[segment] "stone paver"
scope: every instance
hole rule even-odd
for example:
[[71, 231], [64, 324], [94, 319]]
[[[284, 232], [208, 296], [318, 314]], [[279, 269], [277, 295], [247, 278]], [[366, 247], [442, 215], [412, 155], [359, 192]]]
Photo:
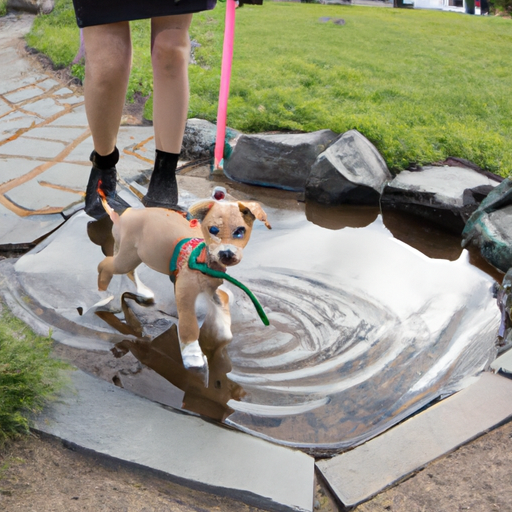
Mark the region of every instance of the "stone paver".
[[78, 194], [72, 193], [48, 186], [43, 186], [33, 179], [10, 190], [4, 194], [7, 199], [16, 205], [28, 211], [44, 211], [58, 209], [61, 211], [73, 204], [82, 201], [83, 196]]
[[41, 174], [38, 175], [37, 182], [42, 185], [56, 186], [81, 193], [85, 190], [89, 176], [90, 166], [88, 165], [84, 165], [64, 163], [58, 163]]
[[[0, 157], [0, 185], [6, 183], [26, 175], [26, 174], [45, 162], [42, 161], [17, 158]], [[0, 150], [1, 152], [1, 145]]]
[[47, 91], [55, 87], [60, 85], [60, 83], [52, 78], [48, 78], [38, 83], [37, 85], [46, 91]]
[[[83, 195], [89, 175], [90, 165], [89, 157], [93, 147], [89, 132], [83, 97], [51, 76], [35, 70], [29, 59], [22, 58], [18, 50], [20, 40], [30, 28], [33, 17], [26, 15], [20, 17], [8, 16], [0, 20], [0, 117], [0, 226], [0, 246], [8, 246], [13, 243], [28, 243], [45, 235], [83, 206]], [[151, 166], [154, 151], [153, 132], [152, 127], [123, 127], [120, 131], [118, 144], [121, 154], [121, 160], [118, 167], [119, 176], [129, 181], [137, 178], [143, 170]], [[40, 215], [49, 212], [60, 214], [50, 222], [45, 221], [51, 217]], [[30, 226], [21, 237], [18, 233], [21, 225]]]
[[180, 483], [244, 501], [249, 504], [274, 510], [313, 511], [314, 459], [301, 452], [278, 446], [257, 438], [217, 425], [205, 422], [199, 417], [174, 412], [79, 371], [69, 373], [74, 388], [65, 392], [36, 421], [36, 429], [98, 453], [162, 472]]
[[41, 233], [51, 232], [63, 224], [65, 220], [63, 216], [59, 213], [47, 215], [32, 215], [25, 217], [21, 217], [17, 215], [0, 203], [0, 247], [9, 248], [13, 246], [25, 246], [30, 244], [41, 236]]
[[24, 104], [24, 109], [30, 112], [35, 113], [39, 115], [44, 118], [48, 118], [64, 110], [64, 107], [56, 103], [55, 99], [51, 98], [45, 98], [32, 103]]
[[46, 140], [36, 141], [23, 136], [7, 143], [0, 147], [0, 153], [9, 156], [29, 156], [33, 158], [46, 158], [51, 159], [65, 149], [66, 145], [61, 142], [57, 142]]
[[[84, 133], [84, 128], [76, 127], [70, 127], [48, 126], [49, 125], [32, 129], [26, 136], [27, 138], [34, 139], [41, 139], [65, 142], [67, 143], [71, 143]], [[2, 151], [1, 146], [0, 148], [0, 154]]]
[[12, 103], [19, 103], [33, 98], [42, 95], [44, 91], [38, 87], [34, 86], [30, 86], [20, 90], [4, 95], [5, 99]]
[[350, 451], [328, 460], [317, 461], [317, 467], [342, 504], [347, 507], [352, 507], [370, 498], [388, 486], [400, 480], [434, 460], [475, 438], [500, 424], [512, 416], [512, 380], [498, 375], [484, 373], [476, 383], [420, 413], [378, 437]]
[[0, 118], [0, 141], [8, 139], [19, 132], [41, 122], [40, 118], [34, 115], [24, 114], [17, 111], [13, 111]]

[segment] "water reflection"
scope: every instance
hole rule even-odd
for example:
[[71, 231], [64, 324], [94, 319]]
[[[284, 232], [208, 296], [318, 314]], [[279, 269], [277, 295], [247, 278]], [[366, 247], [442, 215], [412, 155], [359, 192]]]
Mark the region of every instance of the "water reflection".
[[[467, 250], [461, 252], [455, 237], [418, 224], [414, 219], [366, 208], [328, 210], [308, 205], [304, 211], [266, 208], [274, 228], [271, 232], [256, 224], [240, 265], [230, 269], [230, 274], [248, 286], [260, 300], [272, 324], [263, 326], [246, 294], [231, 286], [233, 341], [227, 346], [218, 346], [203, 332], [200, 341], [211, 366], [206, 387], [203, 378], [183, 369], [176, 334], [176, 310], [170, 280], [142, 265], [138, 275], [155, 293], [155, 304], [145, 305], [134, 295], [135, 285], [125, 276], [116, 276], [109, 290], [116, 298], [95, 311], [89, 307], [106, 296], [96, 291], [97, 265], [112, 248], [108, 226], [92, 224], [87, 216], [78, 214], [33, 251], [19, 259], [9, 288], [21, 306], [38, 320], [52, 326], [57, 340], [80, 348], [111, 350], [118, 356], [131, 352], [144, 364], [183, 391], [172, 405], [206, 415], [245, 431], [318, 454], [337, 452], [369, 439], [439, 397], [465, 386], [471, 377], [483, 369], [496, 355], [495, 339], [501, 316], [492, 295], [493, 277], [470, 264]], [[137, 391], [153, 397], [149, 379]], [[204, 318], [205, 309], [198, 305], [198, 319]]]
[[[139, 360], [185, 392], [182, 407], [226, 422], [246, 431], [319, 454], [330, 453], [361, 443], [433, 400], [462, 386], [465, 378], [483, 369], [493, 356], [497, 314], [491, 291], [492, 279], [471, 266], [458, 238], [418, 219], [394, 211], [381, 214], [377, 208], [340, 207], [332, 209], [307, 204], [305, 221], [302, 212], [273, 212], [280, 219], [270, 237], [254, 233], [241, 265], [230, 272], [251, 287], [263, 304], [271, 321], [270, 328], [262, 327], [248, 299], [236, 289], [232, 306], [234, 338], [230, 346], [215, 347], [215, 341], [203, 335], [201, 342], [210, 364], [208, 384], [182, 367], [175, 326], [152, 339], [142, 338], [142, 325], [131, 319], [132, 309], [122, 306], [127, 324], [134, 323], [133, 339], [117, 343], [114, 352], [118, 355], [131, 351]], [[110, 313], [111, 324], [121, 332], [118, 319]]]

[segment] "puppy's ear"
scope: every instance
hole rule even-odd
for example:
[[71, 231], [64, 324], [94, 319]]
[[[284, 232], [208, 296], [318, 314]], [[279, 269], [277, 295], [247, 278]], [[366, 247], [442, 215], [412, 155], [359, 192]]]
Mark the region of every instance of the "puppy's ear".
[[212, 207], [216, 203], [211, 200], [203, 200], [205, 201], [200, 201], [190, 206], [188, 211], [192, 217], [202, 222]]
[[259, 203], [255, 202], [243, 202], [239, 201], [238, 204], [240, 211], [246, 220], [247, 224], [251, 227], [254, 220], [257, 219], [263, 222], [268, 229], [272, 229], [270, 225], [267, 220], [267, 216], [265, 212], [262, 208]]

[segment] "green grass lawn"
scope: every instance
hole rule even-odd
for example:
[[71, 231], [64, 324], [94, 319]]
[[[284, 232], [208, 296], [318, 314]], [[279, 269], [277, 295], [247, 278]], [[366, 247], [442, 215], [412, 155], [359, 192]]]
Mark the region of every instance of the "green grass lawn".
[[[340, 133], [356, 128], [375, 144], [393, 171], [441, 160], [449, 156], [466, 158], [489, 170], [504, 175], [512, 174], [512, 67], [509, 62], [512, 51], [512, 20], [489, 16], [483, 17], [433, 11], [275, 2], [267, 0], [263, 6], [245, 6], [237, 11], [236, 40], [228, 118], [229, 126], [248, 133], [272, 130], [293, 130], [310, 131], [327, 128]], [[189, 117], [199, 117], [215, 121], [223, 34], [224, 4], [219, 4], [216, 10], [195, 15], [191, 36], [202, 45], [195, 53], [199, 64], [190, 66], [191, 96]], [[30, 45], [47, 54], [59, 66], [68, 66], [78, 49], [78, 30], [75, 26], [70, 0], [57, 0], [57, 7], [52, 15], [38, 18], [27, 40]], [[149, 96], [152, 85], [149, 50], [149, 25], [146, 20], [133, 23], [135, 55], [129, 97], [138, 91]], [[319, 17], [343, 18], [347, 24], [321, 23]], [[83, 77], [83, 67], [75, 66], [75, 74]], [[149, 100], [147, 108], [149, 118], [151, 105]]]
[[0, 448], [6, 439], [28, 431], [29, 423], [29, 415], [40, 410], [47, 399], [51, 397], [61, 383], [58, 372], [65, 364], [49, 357], [53, 341], [49, 338], [44, 338], [36, 335], [19, 320], [13, 317], [4, 310], [0, 315]]

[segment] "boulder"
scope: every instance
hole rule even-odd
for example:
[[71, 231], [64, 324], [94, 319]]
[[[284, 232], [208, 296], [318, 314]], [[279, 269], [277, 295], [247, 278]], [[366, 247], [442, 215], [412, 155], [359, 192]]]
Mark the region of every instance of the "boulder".
[[462, 233], [463, 238], [462, 245], [466, 247], [471, 244], [478, 246], [482, 255], [492, 265], [503, 272], [507, 272], [512, 266], [512, 180], [507, 178], [489, 194], [469, 219]]
[[493, 178], [475, 170], [462, 167], [442, 167], [428, 166], [417, 172], [403, 171], [385, 187], [381, 201], [383, 208], [392, 208], [414, 214], [427, 219], [457, 234], [461, 234], [467, 221], [471, 215], [478, 207], [480, 203], [499, 183], [500, 177]]
[[330, 130], [321, 130], [315, 132], [303, 134], [242, 135], [239, 139], [231, 156], [225, 163], [224, 170], [227, 177], [240, 182], [295, 191], [303, 191], [312, 166], [318, 156], [339, 136]]
[[9, 10], [11, 9], [16, 10], [38, 14], [48, 14], [53, 11], [54, 5], [54, 0], [8, 0], [6, 5]]
[[[213, 154], [216, 138], [217, 128], [215, 124], [205, 120], [193, 118], [187, 121], [185, 129], [180, 158], [184, 160], [195, 160], [201, 158], [213, 158]], [[233, 139], [240, 133], [227, 127], [226, 132], [226, 142]]]
[[350, 130], [344, 134], [332, 145], [319, 155], [313, 166], [306, 184], [306, 199], [313, 200], [323, 204], [355, 204], [378, 205], [381, 192], [384, 186], [392, 177], [383, 159], [373, 144], [356, 130]]

